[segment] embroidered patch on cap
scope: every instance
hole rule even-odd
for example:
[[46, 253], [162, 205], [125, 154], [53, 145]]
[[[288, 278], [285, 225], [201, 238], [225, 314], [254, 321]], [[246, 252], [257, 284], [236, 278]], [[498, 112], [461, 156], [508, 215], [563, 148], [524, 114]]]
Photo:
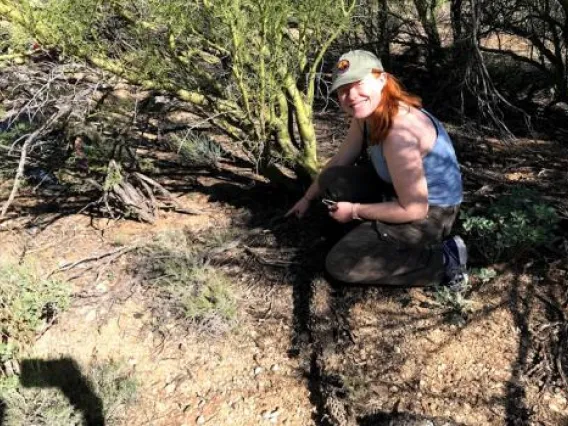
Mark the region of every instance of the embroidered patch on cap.
[[338, 72], [342, 73], [347, 71], [349, 69], [350, 63], [349, 61], [344, 59], [339, 61], [336, 68], [337, 68]]

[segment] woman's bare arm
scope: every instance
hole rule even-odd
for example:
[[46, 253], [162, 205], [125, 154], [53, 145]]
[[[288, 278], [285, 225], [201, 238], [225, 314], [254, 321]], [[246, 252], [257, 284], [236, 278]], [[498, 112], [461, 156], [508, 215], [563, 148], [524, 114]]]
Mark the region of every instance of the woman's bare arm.
[[[383, 151], [397, 196], [397, 200], [390, 202], [356, 205], [354, 214], [362, 219], [379, 220], [391, 223], [404, 223], [424, 219], [428, 212], [428, 189], [423, 167], [422, 157], [417, 137], [409, 130], [403, 127], [392, 130], [383, 144]], [[345, 215], [354, 209], [353, 205], [339, 205], [338, 217]]]

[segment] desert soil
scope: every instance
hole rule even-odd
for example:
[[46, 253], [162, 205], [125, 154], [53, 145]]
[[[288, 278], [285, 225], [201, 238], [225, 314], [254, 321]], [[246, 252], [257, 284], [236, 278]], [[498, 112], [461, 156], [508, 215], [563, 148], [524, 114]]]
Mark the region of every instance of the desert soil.
[[[485, 283], [472, 276], [472, 289], [466, 294], [467, 309], [460, 311], [440, 302], [433, 289], [355, 288], [332, 287], [323, 279], [322, 264], [328, 244], [320, 214], [315, 211], [301, 222], [281, 219], [294, 197], [280, 193], [259, 177], [226, 161], [219, 169], [196, 173], [175, 192], [183, 206], [199, 212], [193, 215], [165, 212], [154, 225], [53, 212], [23, 214], [2, 225], [2, 256], [31, 259], [45, 272], [71, 281], [74, 294], [72, 306], [41, 336], [28, 356], [38, 358], [71, 357], [83, 366], [100, 360], [116, 360], [126, 364], [139, 384], [137, 401], [128, 408], [126, 425], [243, 425], [394, 424], [392, 419], [407, 416], [407, 425], [568, 425], [567, 385], [550, 367], [551, 344], [547, 344], [553, 309], [566, 310], [566, 255], [533, 263], [530, 252], [519, 255], [512, 264], [481, 265], [481, 259], [471, 259], [480, 266], [495, 268], [497, 277]], [[135, 261], [133, 252], [87, 261], [69, 270], [56, 272], [62, 266], [151, 240], [152, 236], [165, 231], [187, 231], [204, 238], [223, 228], [237, 234], [236, 242], [212, 256], [211, 262], [229, 275], [238, 298], [238, 320], [228, 333], [210, 333], [155, 309], [152, 297], [129, 267]], [[538, 184], [561, 207], [567, 195], [565, 186], [568, 163], [561, 147], [549, 141], [521, 141], [513, 146], [494, 140], [472, 140], [457, 128], [452, 130], [464, 168], [467, 207], [517, 182]], [[24, 191], [18, 201], [21, 206], [38, 201]]]

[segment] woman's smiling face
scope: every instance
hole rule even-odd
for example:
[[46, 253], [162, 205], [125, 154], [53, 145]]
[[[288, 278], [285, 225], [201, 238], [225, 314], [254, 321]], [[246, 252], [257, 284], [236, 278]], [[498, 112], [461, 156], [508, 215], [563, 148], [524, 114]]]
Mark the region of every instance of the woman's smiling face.
[[382, 74], [377, 77], [370, 73], [368, 76], [359, 81], [344, 85], [338, 88], [338, 95], [340, 104], [342, 108], [346, 113], [355, 118], [362, 119], [369, 117], [376, 109], [380, 102], [382, 91], [386, 82], [386, 75]]

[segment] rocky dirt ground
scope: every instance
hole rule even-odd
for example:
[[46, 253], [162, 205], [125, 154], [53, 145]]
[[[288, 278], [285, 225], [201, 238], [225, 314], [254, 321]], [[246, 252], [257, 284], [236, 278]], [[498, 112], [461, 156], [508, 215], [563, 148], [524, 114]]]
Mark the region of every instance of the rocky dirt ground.
[[[314, 211], [301, 222], [281, 218], [295, 196], [284, 194], [233, 162], [225, 160], [218, 168], [184, 173], [163, 182], [194, 215], [164, 212], [154, 225], [68, 213], [58, 196], [23, 191], [17, 201], [19, 215], [1, 225], [2, 257], [35, 261], [46, 274], [50, 272], [73, 283], [73, 303], [39, 339], [28, 357], [45, 359], [69, 357], [86, 366], [98, 359], [123, 362], [138, 381], [137, 399], [128, 409], [125, 424], [130, 425], [409, 425], [568, 425], [566, 366], [562, 366], [567, 309], [565, 228], [560, 230], [556, 254], [521, 252], [512, 263], [487, 265], [473, 253], [474, 266], [492, 267], [498, 274], [491, 281], [472, 276], [472, 286], [459, 306], [443, 302], [435, 289], [357, 288], [331, 286], [322, 275], [322, 263], [329, 244], [321, 212]], [[237, 319], [229, 331], [214, 333], [189, 324], [156, 307], [153, 293], [144, 288], [132, 267], [138, 261], [134, 252], [124, 249], [150, 241], [152, 236], [166, 231], [189, 232], [204, 239], [223, 228], [235, 236], [209, 253], [211, 264], [228, 274], [238, 301]], [[472, 138], [462, 129], [449, 126], [457, 144], [466, 183], [466, 207], [498, 195], [519, 181], [540, 188], [565, 213], [567, 160], [564, 147], [554, 142], [521, 140], [514, 144]], [[320, 135], [328, 134], [338, 122], [321, 123]], [[46, 202], [49, 211], [34, 208]]]

